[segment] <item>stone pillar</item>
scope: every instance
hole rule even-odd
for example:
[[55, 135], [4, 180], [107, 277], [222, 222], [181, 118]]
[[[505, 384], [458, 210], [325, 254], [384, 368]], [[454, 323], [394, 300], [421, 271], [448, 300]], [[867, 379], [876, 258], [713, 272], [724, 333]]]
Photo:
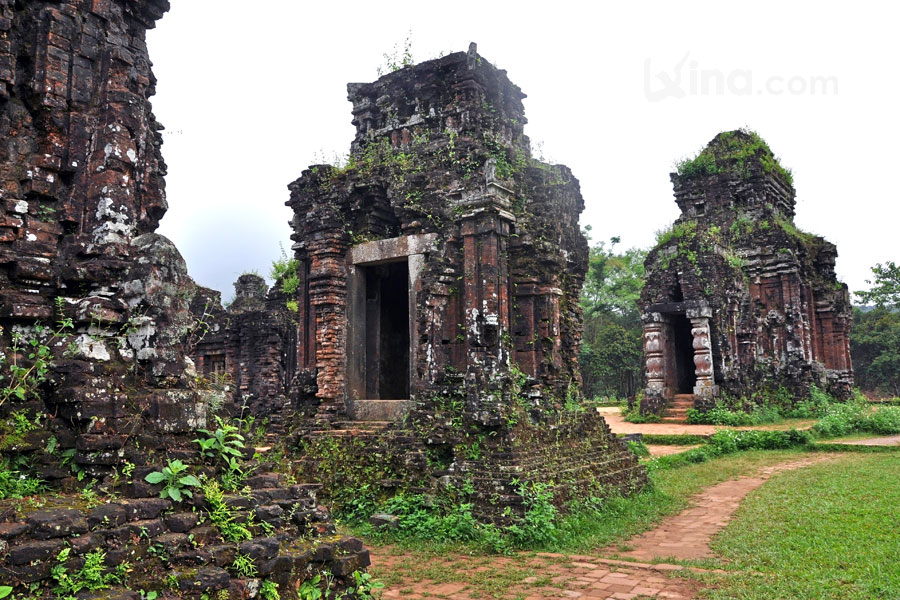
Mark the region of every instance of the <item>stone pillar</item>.
[[314, 245], [310, 243], [309, 304], [314, 326], [315, 337], [314, 341], [316, 373], [316, 396], [320, 402], [317, 411], [317, 419], [331, 420], [346, 413], [345, 400], [346, 380], [345, 376], [347, 361], [346, 357], [347, 301], [347, 245], [342, 231], [332, 230], [323, 233]]
[[659, 414], [666, 404], [668, 393], [666, 382], [666, 363], [665, 350], [666, 346], [665, 317], [660, 313], [647, 313], [642, 316], [643, 326], [643, 345], [646, 375], [646, 386], [644, 392], [644, 397], [640, 407], [641, 412]]
[[655, 319], [643, 324], [643, 338], [647, 384], [646, 389], [647, 393], [661, 396], [665, 396], [665, 368], [663, 324], [659, 313], [653, 313]]
[[715, 397], [718, 393], [718, 387], [715, 383], [714, 376], [713, 358], [710, 338], [709, 317], [691, 317], [695, 369], [696, 381], [694, 388], [695, 399], [709, 399]]
[[499, 424], [503, 389], [503, 378], [509, 371], [509, 354], [502, 341], [503, 334], [508, 333], [510, 324], [507, 248], [510, 225], [516, 221], [509, 209], [509, 197], [513, 193], [495, 183], [488, 182], [485, 195], [466, 201], [466, 210], [461, 217], [460, 230], [463, 240], [463, 305], [467, 354], [466, 361], [466, 379], [468, 386], [469, 409], [484, 425]]

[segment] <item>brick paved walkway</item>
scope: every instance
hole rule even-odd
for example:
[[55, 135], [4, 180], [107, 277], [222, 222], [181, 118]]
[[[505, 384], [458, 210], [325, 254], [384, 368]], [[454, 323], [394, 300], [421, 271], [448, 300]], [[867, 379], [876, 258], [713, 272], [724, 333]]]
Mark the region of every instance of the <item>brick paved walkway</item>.
[[597, 410], [603, 416], [613, 433], [675, 434], [710, 435], [721, 429], [733, 429], [782, 430], [794, 428], [799, 429], [805, 429], [810, 427], [815, 423], [815, 419], [803, 420], [791, 420], [778, 423], [753, 426], [737, 427], [732, 427], [716, 425], [694, 425], [676, 422], [667, 422], [638, 424], [626, 422], [618, 407], [602, 407]]
[[759, 487], [775, 473], [805, 467], [815, 463], [833, 459], [825, 454], [782, 463], [764, 468], [754, 477], [744, 477], [723, 482], [709, 488], [694, 498], [690, 507], [678, 514], [668, 517], [657, 527], [621, 544], [631, 550], [617, 553], [616, 548], [606, 548], [607, 553], [639, 560], [677, 559], [682, 560], [714, 557], [709, 545], [713, 537], [727, 525], [743, 499], [749, 492]]
[[[438, 598], [453, 600], [488, 598], [535, 600], [550, 598], [582, 598], [586, 600], [657, 598], [673, 600], [685, 600], [693, 598], [700, 585], [695, 582], [670, 576], [685, 568], [673, 565], [654, 565], [605, 559], [589, 556], [542, 553], [509, 557], [470, 557], [457, 555], [439, 558], [420, 572], [409, 564], [410, 556], [393, 556], [381, 549], [373, 551], [371, 571], [377, 578], [389, 581], [399, 573], [410, 574], [402, 582], [387, 586], [382, 595], [383, 600]], [[476, 579], [494, 581], [487, 594], [476, 591]], [[453, 574], [452, 581], [442, 581], [449, 572]]]
[[876, 438], [872, 438], [849, 441], [836, 441], [832, 443], [835, 443], [849, 445], [875, 446], [895, 446], [900, 445], [900, 435], [891, 436]]

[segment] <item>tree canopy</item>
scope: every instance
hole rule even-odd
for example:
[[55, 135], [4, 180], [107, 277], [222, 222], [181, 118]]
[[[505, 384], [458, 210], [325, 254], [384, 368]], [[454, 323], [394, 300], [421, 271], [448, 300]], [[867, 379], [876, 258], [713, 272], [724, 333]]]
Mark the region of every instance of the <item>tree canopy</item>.
[[633, 248], [621, 253], [615, 251], [620, 238], [612, 237], [608, 244], [602, 240], [590, 249], [589, 268], [581, 300], [584, 316], [584, 336], [580, 361], [584, 392], [587, 397], [606, 396], [633, 396], [642, 385], [642, 334], [637, 303], [644, 281], [644, 261], [647, 251]]
[[900, 267], [891, 260], [884, 263], [879, 263], [872, 267], [874, 279], [865, 281], [874, 287], [867, 291], [859, 291], [855, 293], [862, 303], [880, 306], [900, 308]]

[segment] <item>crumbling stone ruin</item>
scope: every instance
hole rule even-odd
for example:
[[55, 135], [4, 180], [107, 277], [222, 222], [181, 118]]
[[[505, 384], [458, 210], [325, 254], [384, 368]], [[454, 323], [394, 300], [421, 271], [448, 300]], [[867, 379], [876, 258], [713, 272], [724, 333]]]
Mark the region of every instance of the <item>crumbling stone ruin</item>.
[[192, 310], [196, 319], [203, 321], [204, 335], [199, 339], [192, 352], [198, 373], [207, 380], [218, 383], [224, 394], [223, 399], [230, 407], [267, 422], [270, 429], [276, 428], [282, 433], [296, 413], [295, 390], [297, 331], [296, 319], [286, 305], [287, 299], [277, 286], [270, 290], [264, 279], [259, 275], [248, 273], [239, 277], [235, 284], [235, 297], [226, 310], [221, 307], [221, 294], [207, 288], [200, 288], [192, 303]]
[[718, 398], [750, 398], [784, 388], [797, 396], [807, 396], [812, 384], [843, 398], [849, 394], [853, 379], [849, 350], [851, 312], [847, 286], [837, 281], [834, 270], [837, 248], [822, 238], [801, 231], [794, 226], [795, 193], [790, 172], [781, 167], [766, 144], [754, 133], [741, 130], [718, 134], [696, 158], [683, 162], [671, 176], [676, 201], [682, 213], [671, 230], [664, 232], [645, 262], [647, 279], [641, 298], [647, 382], [641, 410], [658, 413], [677, 396], [702, 409], [712, 407]]
[[[316, 504], [316, 485], [292, 483], [247, 447], [236, 460], [249, 474], [246, 494], [225, 493], [223, 508], [247, 529], [227, 540], [213, 523], [198, 520], [212, 505], [202, 492], [158, 497], [164, 485], [147, 482], [144, 477], [184, 460], [191, 475], [216, 479], [224, 467], [200, 456], [194, 439], [204, 427], [214, 428], [213, 411], [222, 406], [222, 391], [198, 376], [189, 357], [209, 327], [189, 310], [199, 293], [174, 245], [154, 232], [166, 209], [160, 128], [149, 105], [155, 84], [144, 35], [169, 8], [168, 0], [0, 0], [0, 374], [0, 455], [5, 475], [40, 478], [49, 489], [28, 500], [0, 499], [0, 582], [21, 591], [36, 582], [34, 594], [49, 596], [51, 586], [59, 583], [59, 567], [71, 575], [98, 556], [110, 575], [116, 565], [131, 565], [106, 593], [112, 598], [139, 598], [138, 590], [158, 590], [161, 597], [195, 597], [220, 591], [232, 598], [246, 597], [264, 579], [289, 589], [316, 572], [331, 571], [337, 590], [368, 564], [368, 555], [357, 539], [336, 537], [327, 513]], [[250, 557], [257, 574], [235, 572], [235, 556]], [[48, 372], [32, 369], [38, 359]]]
[[406, 459], [431, 475], [474, 484], [476, 509], [486, 518], [497, 518], [509, 504], [522, 508], [513, 480], [555, 482], [558, 500], [591, 486], [596, 493], [628, 492], [642, 487], [646, 476], [622, 442], [613, 437], [602, 418], [581, 408], [578, 360], [582, 317], [578, 301], [587, 266], [588, 245], [577, 224], [584, 205], [577, 181], [565, 166], [545, 164], [532, 158], [524, 129], [523, 93], [501, 71], [479, 56], [473, 43], [466, 54], [461, 52], [393, 72], [372, 83], [348, 85], [356, 134], [346, 166], [314, 165], [290, 186], [298, 285], [298, 389], [310, 390], [297, 401], [316, 404], [315, 422], [343, 431], [366, 422], [404, 422], [392, 431], [424, 460]]

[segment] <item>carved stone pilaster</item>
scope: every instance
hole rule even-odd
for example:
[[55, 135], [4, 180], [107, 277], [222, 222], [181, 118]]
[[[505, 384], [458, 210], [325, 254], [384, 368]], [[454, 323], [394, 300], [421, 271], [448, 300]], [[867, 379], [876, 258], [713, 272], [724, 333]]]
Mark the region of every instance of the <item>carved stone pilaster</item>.
[[663, 324], [657, 321], [644, 323], [643, 338], [647, 386], [648, 393], [664, 394], [665, 388], [665, 368]]
[[710, 398], [718, 395], [718, 388], [715, 383], [712, 350], [710, 336], [709, 319], [704, 317], [691, 318], [695, 368], [696, 382], [694, 388], [694, 394], [696, 398]]

